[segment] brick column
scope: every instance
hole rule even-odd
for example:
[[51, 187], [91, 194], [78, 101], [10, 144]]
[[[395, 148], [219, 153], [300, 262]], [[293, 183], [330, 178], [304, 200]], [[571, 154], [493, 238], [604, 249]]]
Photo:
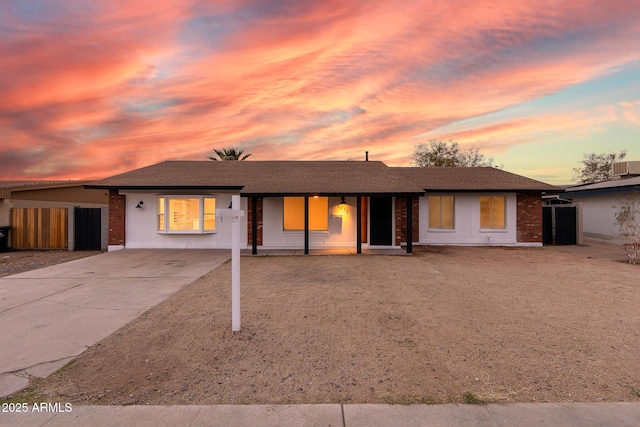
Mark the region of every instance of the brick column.
[[121, 246], [125, 246], [125, 229], [126, 207], [126, 196], [118, 194], [118, 190], [109, 190], [109, 217], [108, 222], [109, 226], [108, 241], [108, 245]]
[[[402, 240], [403, 241], [407, 242], [407, 201], [406, 197], [395, 197], [395, 242], [396, 246], [400, 246]], [[412, 242], [419, 242], [419, 196], [412, 196]]]
[[525, 193], [516, 193], [517, 205], [517, 241], [525, 243], [542, 243], [543, 224], [542, 219], [542, 196], [540, 192], [529, 192]]
[[[256, 238], [258, 246], [262, 246], [263, 242], [263, 198], [257, 198], [257, 238]], [[252, 211], [252, 198], [248, 196], [248, 202], [247, 206], [248, 216], [247, 226], [248, 234], [248, 245], [252, 245], [252, 226], [253, 222]]]

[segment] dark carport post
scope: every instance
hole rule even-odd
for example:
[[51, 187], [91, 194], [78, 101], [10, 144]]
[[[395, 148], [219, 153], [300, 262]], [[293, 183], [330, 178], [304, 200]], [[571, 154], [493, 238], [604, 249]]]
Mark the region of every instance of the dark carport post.
[[258, 230], [257, 221], [258, 223], [257, 216], [257, 197], [253, 196], [251, 198], [251, 212], [252, 224], [251, 228], [252, 238], [252, 255], [257, 255], [257, 228]]
[[362, 197], [357, 195], [356, 208], [356, 229], [357, 227], [356, 244], [357, 254], [362, 254], [362, 218], [361, 214], [362, 208]]
[[304, 196], [304, 253], [305, 255], [309, 254], [309, 196]]

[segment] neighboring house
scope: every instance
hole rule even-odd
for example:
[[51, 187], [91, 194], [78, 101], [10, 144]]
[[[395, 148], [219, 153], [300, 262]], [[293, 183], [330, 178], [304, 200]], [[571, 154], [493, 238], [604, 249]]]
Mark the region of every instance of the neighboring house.
[[617, 243], [624, 243], [624, 238], [619, 235], [619, 230], [615, 222], [616, 205], [631, 197], [640, 197], [640, 176], [631, 176], [626, 178], [570, 187], [566, 188], [566, 192], [562, 197], [582, 204], [582, 219], [584, 236], [588, 238]]
[[100, 248], [107, 249], [108, 192], [104, 190], [90, 190], [83, 187], [86, 182], [76, 181], [58, 181], [0, 181], [0, 227], [11, 227], [10, 246], [14, 249], [65, 249], [74, 250], [79, 242], [75, 238], [86, 240], [88, 230], [81, 221], [83, 216], [91, 213], [90, 209], [98, 209], [100, 229], [91, 236], [92, 241], [97, 243]]
[[109, 190], [109, 250], [128, 248], [231, 248], [231, 228], [227, 218], [216, 217], [216, 208], [229, 208], [232, 193], [241, 195], [241, 208], [248, 213], [243, 220], [243, 241], [256, 253], [257, 249], [285, 249], [342, 248], [355, 248], [359, 254], [363, 248], [398, 248], [405, 244], [409, 253], [413, 244], [524, 245], [542, 245], [542, 191], [560, 191], [555, 187], [494, 168], [397, 168], [373, 161], [168, 161], [89, 183], [86, 188]]

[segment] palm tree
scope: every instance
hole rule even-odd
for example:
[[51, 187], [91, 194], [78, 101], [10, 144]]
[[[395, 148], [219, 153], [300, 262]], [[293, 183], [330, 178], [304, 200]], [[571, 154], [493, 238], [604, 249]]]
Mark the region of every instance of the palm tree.
[[221, 160], [225, 161], [228, 160], [244, 160], [251, 156], [251, 154], [247, 154], [243, 156], [244, 150], [238, 149], [233, 147], [229, 148], [224, 148], [221, 150], [215, 149], [213, 150], [220, 159], [211, 156], [207, 158], [214, 161]]

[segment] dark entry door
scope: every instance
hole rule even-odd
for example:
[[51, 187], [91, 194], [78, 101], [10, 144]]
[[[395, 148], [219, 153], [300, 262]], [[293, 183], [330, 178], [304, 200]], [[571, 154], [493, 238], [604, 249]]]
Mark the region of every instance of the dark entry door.
[[74, 223], [74, 235], [75, 239], [74, 250], [78, 251], [85, 250], [101, 250], [101, 208], [82, 208], [76, 207], [74, 211], [75, 216]]
[[370, 245], [392, 245], [392, 239], [393, 235], [392, 230], [392, 197], [370, 197]]

